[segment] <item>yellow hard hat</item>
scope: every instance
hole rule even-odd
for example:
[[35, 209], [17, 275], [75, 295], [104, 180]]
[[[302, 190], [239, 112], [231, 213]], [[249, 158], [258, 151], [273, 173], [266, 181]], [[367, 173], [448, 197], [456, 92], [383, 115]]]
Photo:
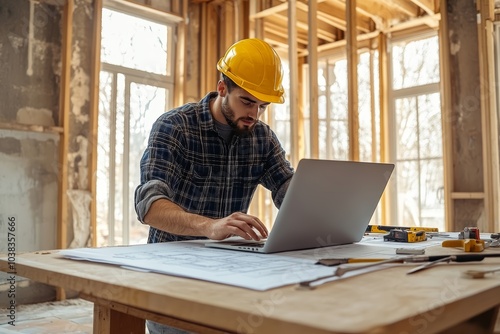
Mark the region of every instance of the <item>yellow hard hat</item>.
[[229, 48], [217, 64], [217, 69], [232, 80], [237, 85], [251, 94], [260, 100], [272, 103], [284, 103], [284, 90], [282, 84], [283, 73], [280, 58], [276, 52], [269, 44], [262, 40], [254, 38], [238, 41]]

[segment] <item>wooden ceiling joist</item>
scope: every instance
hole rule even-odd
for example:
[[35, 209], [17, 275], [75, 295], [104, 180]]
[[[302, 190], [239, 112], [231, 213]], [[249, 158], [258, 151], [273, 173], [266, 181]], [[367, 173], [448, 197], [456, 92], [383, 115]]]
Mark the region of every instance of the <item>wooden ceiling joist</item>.
[[[339, 3], [326, 1], [317, 5], [318, 10], [317, 15], [318, 19], [323, 21], [328, 22], [332, 25], [344, 31], [346, 30], [345, 5], [340, 5]], [[357, 29], [362, 32], [367, 32], [371, 31], [372, 20], [369, 16], [362, 12], [358, 12], [357, 23]]]
[[259, 19], [267, 17], [278, 13], [285, 12], [285, 16], [288, 8], [288, 4], [286, 1], [285, 3], [262, 10], [250, 16], [250, 19]]
[[[284, 30], [282, 27], [266, 22], [264, 24], [264, 30], [266, 33], [267, 38], [273, 36], [271, 35], [277, 36], [283, 38], [284, 41], [287, 41], [289, 37], [288, 32], [288, 30]], [[297, 42], [302, 45], [299, 49], [306, 49], [308, 43], [307, 34], [308, 33], [298, 33], [297, 36]]]
[[[392, 11], [400, 12], [410, 17], [416, 17], [418, 16], [421, 9], [419, 6], [415, 5], [412, 1], [404, 0], [386, 0], [385, 3], [391, 10]], [[373, 4], [373, 0], [358, 0], [358, 2], [366, 1], [369, 5]]]
[[413, 3], [419, 7], [426, 13], [429, 15], [433, 15], [436, 14], [438, 8], [436, 8], [436, 5], [435, 5], [433, 0], [411, 0], [412, 2]]
[[[318, 23], [319, 26], [318, 31], [318, 37], [326, 41], [331, 42], [335, 41], [336, 38], [333, 27], [324, 23]], [[296, 22], [297, 28], [299, 32], [304, 32], [307, 36], [307, 33], [309, 26], [306, 18], [307, 14], [301, 11], [297, 11], [297, 18]], [[266, 18], [265, 22], [270, 21], [274, 23], [286, 26], [288, 19], [286, 13], [280, 14], [276, 14], [270, 17]]]

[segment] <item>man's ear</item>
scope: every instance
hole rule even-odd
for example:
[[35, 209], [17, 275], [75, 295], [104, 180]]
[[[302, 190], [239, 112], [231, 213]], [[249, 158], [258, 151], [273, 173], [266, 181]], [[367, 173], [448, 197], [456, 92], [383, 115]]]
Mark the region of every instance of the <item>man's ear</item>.
[[219, 96], [224, 97], [227, 93], [227, 87], [223, 81], [224, 80], [219, 80], [217, 84], [217, 91], [219, 95]]

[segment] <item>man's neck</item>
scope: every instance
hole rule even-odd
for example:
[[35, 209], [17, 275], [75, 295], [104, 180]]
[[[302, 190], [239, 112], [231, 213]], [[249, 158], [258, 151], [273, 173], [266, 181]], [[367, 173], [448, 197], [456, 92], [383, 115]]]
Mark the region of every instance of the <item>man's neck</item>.
[[213, 118], [222, 124], [227, 124], [226, 120], [222, 114], [221, 110], [222, 106], [222, 99], [218, 94], [218, 96], [210, 101], [210, 110]]

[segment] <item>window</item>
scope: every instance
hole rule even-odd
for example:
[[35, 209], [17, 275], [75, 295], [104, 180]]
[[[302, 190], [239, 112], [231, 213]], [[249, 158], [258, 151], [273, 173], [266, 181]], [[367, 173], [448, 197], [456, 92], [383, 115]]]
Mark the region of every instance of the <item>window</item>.
[[134, 191], [140, 180], [139, 166], [142, 155], [146, 146], [152, 123], [163, 113], [172, 107], [174, 50], [173, 43], [173, 25], [158, 23], [148, 19], [104, 8], [102, 14], [101, 68], [99, 94], [97, 185], [97, 246], [144, 243], [147, 239], [148, 228], [137, 220], [134, 208]]
[[[318, 98], [319, 138], [319, 158], [324, 159], [336, 159], [345, 160], [349, 159], [349, 139], [348, 104], [347, 61], [344, 59], [327, 58], [320, 60], [318, 68], [319, 94]], [[378, 161], [380, 152], [378, 145], [379, 127], [379, 119], [378, 94], [374, 94], [378, 88], [378, 80], [372, 79], [378, 76], [376, 72], [378, 59], [377, 53], [366, 52], [359, 54], [358, 71], [358, 95], [359, 127], [360, 161]]]
[[358, 100], [359, 122], [359, 141], [360, 161], [380, 161], [380, 114], [378, 68], [378, 52], [365, 52], [359, 55], [358, 74]]
[[392, 101], [393, 111], [391, 139], [393, 151], [391, 155], [397, 166], [396, 173], [396, 213], [392, 218], [398, 220], [396, 225], [436, 227], [441, 230], [445, 229], [443, 189], [444, 184], [442, 150], [441, 104], [439, 86], [440, 81], [438, 40], [437, 36], [410, 40], [393, 41], [391, 49], [392, 79]]
[[291, 149], [291, 141], [287, 140], [291, 135], [291, 124], [289, 108], [290, 99], [288, 98], [290, 94], [289, 92], [290, 82], [289, 65], [286, 59], [282, 58], [283, 73], [284, 73], [282, 82], [285, 92], [285, 102], [282, 104], [276, 104], [278, 103], [271, 104], [270, 109], [266, 115], [269, 119], [269, 115], [273, 116], [271, 120], [267, 123], [274, 128], [273, 129], [280, 140], [286, 152], [290, 153]]
[[[444, 231], [444, 189], [442, 145], [439, 56], [439, 45], [437, 35], [433, 32], [426, 35], [392, 41], [389, 52], [390, 71], [389, 96], [389, 127], [383, 135], [389, 139], [389, 160], [396, 163], [396, 170], [392, 177], [391, 196], [387, 198], [391, 211], [389, 215], [390, 221], [382, 221], [382, 213], [379, 207], [371, 220], [371, 224], [385, 224], [405, 226], [421, 226], [436, 227]], [[359, 53], [358, 70], [358, 106], [359, 128], [356, 134], [349, 133], [348, 114], [348, 104], [347, 61], [338, 55], [320, 58], [318, 65], [318, 108], [319, 128], [309, 132], [308, 108], [306, 103], [305, 112], [306, 118], [304, 123], [306, 127], [302, 132], [319, 138], [319, 158], [345, 160], [349, 159], [349, 136], [358, 136], [360, 161], [381, 161], [381, 134], [379, 92], [378, 53], [373, 51]], [[285, 138], [289, 143], [291, 138]]]
[[[348, 96], [348, 85], [347, 60], [338, 56], [330, 56], [319, 59], [318, 67], [318, 129], [310, 131], [310, 111], [306, 104], [305, 111], [304, 132], [308, 142], [308, 136], [318, 136], [319, 152], [319, 159], [349, 160], [349, 131]], [[378, 93], [378, 53], [369, 51], [359, 54], [358, 71], [358, 97], [359, 129], [355, 135], [358, 136], [360, 148], [360, 161], [380, 161], [380, 113]], [[378, 209], [372, 218], [371, 224], [381, 224], [381, 213]]]
[[347, 85], [347, 61], [343, 59], [335, 61], [330, 59], [326, 59], [319, 62], [318, 71], [319, 90], [318, 97], [318, 111], [319, 127], [318, 131], [319, 139], [319, 158], [324, 159], [332, 159], [347, 160], [349, 156], [348, 125], [347, 96], [348, 96]]

